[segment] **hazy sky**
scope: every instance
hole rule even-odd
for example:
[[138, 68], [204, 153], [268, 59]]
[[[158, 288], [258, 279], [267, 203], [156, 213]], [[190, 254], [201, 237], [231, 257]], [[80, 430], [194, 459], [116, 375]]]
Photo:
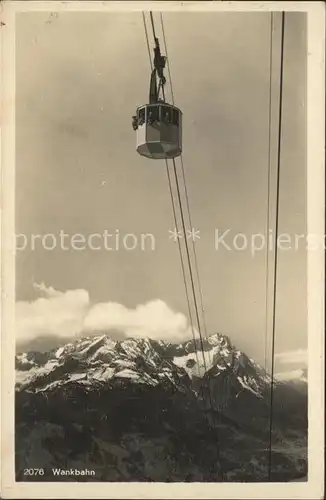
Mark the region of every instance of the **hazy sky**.
[[[62, 250], [28, 249], [18, 252], [16, 283], [18, 301], [34, 301], [39, 295], [33, 283], [42, 283], [61, 292], [81, 289], [88, 292], [90, 304], [114, 302], [129, 310], [158, 298], [175, 312], [187, 314], [187, 310], [177, 247], [169, 238], [169, 230], [174, 226], [164, 163], [140, 157], [135, 150], [135, 133], [130, 125], [136, 106], [146, 103], [148, 96], [149, 62], [141, 13], [74, 13], [49, 17], [49, 13], [20, 13], [16, 17], [16, 233], [59, 235], [60, 229], [70, 235], [120, 231], [120, 235], [150, 233], [156, 237], [155, 251]], [[201, 233], [196, 245], [208, 331], [228, 334], [239, 348], [262, 362], [264, 353], [266, 253], [261, 250], [253, 258], [250, 251], [215, 249], [215, 230], [230, 232], [226, 240], [231, 245], [235, 234], [240, 232], [248, 236], [266, 231], [268, 156], [268, 127], [270, 15], [266, 13], [167, 13], [163, 15], [175, 101], [183, 112], [183, 161], [186, 169], [193, 224]], [[306, 179], [305, 92], [306, 38], [304, 13], [287, 13], [285, 32], [284, 112], [280, 194], [280, 233], [306, 233]], [[277, 306], [276, 350], [280, 352], [306, 348], [306, 249], [303, 242], [297, 250], [282, 250], [279, 255], [279, 284]], [[272, 156], [275, 160], [279, 34], [277, 30], [274, 42], [273, 107], [274, 111]], [[157, 14], [158, 37], [162, 37]], [[275, 204], [275, 189], [271, 201]]]

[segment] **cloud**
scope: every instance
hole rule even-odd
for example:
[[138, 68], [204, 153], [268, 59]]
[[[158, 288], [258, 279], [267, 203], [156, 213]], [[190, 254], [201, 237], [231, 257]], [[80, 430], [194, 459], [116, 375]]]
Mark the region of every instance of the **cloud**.
[[62, 293], [62, 292], [57, 291], [52, 287], [45, 287], [47, 286], [43, 283], [39, 284], [37, 283], [33, 283], [33, 287], [35, 291], [38, 291], [44, 294], [45, 296], [50, 297], [55, 297], [64, 295]]
[[307, 349], [297, 349], [297, 350], [282, 352], [284, 353], [279, 353], [275, 355], [276, 360], [280, 363], [285, 364], [302, 364], [306, 366], [307, 364]]
[[118, 329], [126, 333], [127, 336], [134, 336], [149, 337], [164, 340], [186, 339], [191, 334], [186, 317], [183, 314], [174, 312], [163, 300], [154, 300], [143, 305], [139, 305], [134, 309], [129, 309], [120, 304], [112, 302], [98, 304], [92, 307], [85, 319], [85, 328], [92, 331], [97, 330]]
[[53, 288], [46, 288], [44, 284], [39, 285], [35, 284], [34, 289], [42, 292], [45, 296], [30, 302], [21, 301], [16, 303], [16, 338], [17, 342], [25, 342], [34, 339], [39, 336], [52, 335], [63, 337], [70, 337], [79, 333], [83, 330], [84, 318], [88, 311], [89, 307], [89, 295], [87, 291], [83, 290], [69, 290], [63, 293], [55, 291]]
[[88, 292], [84, 289], [61, 292], [42, 284], [35, 283], [33, 286], [35, 291], [44, 295], [31, 302], [21, 301], [16, 303], [16, 340], [18, 345], [25, 344], [40, 338], [52, 337], [68, 340], [75, 336], [90, 335], [102, 332], [121, 332], [121, 337], [128, 336], [128, 337], [137, 336], [170, 341], [180, 341], [191, 337], [192, 333], [186, 317], [182, 314], [174, 311], [163, 301], [158, 299], [137, 306], [133, 309], [129, 309], [121, 304], [113, 302], [91, 304]]

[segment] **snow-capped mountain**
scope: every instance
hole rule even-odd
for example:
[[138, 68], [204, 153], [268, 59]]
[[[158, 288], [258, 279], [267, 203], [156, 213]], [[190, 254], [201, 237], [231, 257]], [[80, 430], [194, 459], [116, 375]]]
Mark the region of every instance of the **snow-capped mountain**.
[[[37, 467], [37, 463], [47, 463], [49, 470], [67, 463], [71, 467], [80, 467], [84, 460], [99, 472], [97, 480], [118, 481], [128, 480], [171, 481], [216, 481], [219, 474], [220, 460], [216, 444], [216, 433], [222, 431], [223, 467], [227, 469], [226, 480], [249, 480], [253, 467], [260, 478], [266, 475], [266, 446], [268, 435], [270, 377], [260, 366], [233, 345], [227, 336], [215, 334], [203, 340], [203, 345], [189, 341], [177, 345], [145, 338], [131, 338], [116, 342], [107, 335], [79, 339], [45, 353], [35, 352], [21, 353], [16, 356], [16, 424], [17, 480], [21, 480], [20, 471], [25, 467]], [[291, 448], [304, 449], [306, 428], [305, 403], [302, 395], [282, 381], [276, 383], [275, 401], [280, 403], [274, 417], [276, 435], [283, 447], [288, 438]], [[305, 461], [300, 454], [295, 460], [279, 450], [277, 461], [278, 481], [281, 474], [294, 478], [299, 471], [305, 472]], [[251, 463], [249, 468], [243, 468], [239, 456]]]
[[114, 341], [105, 335], [80, 339], [47, 353], [30, 352], [16, 355], [16, 384], [18, 390], [43, 391], [72, 383], [88, 386], [105, 384], [120, 379], [130, 380], [135, 383], [155, 386], [164, 382], [172, 384], [180, 390], [191, 387], [191, 379], [207, 377], [224, 379], [231, 374], [235, 379], [238, 390], [248, 390], [259, 398], [270, 382], [269, 377], [262, 368], [244, 354], [233, 347], [227, 336], [216, 334], [203, 340], [204, 356], [198, 340], [196, 347], [193, 341], [187, 341], [181, 344], [174, 344], [154, 341], [148, 338], [132, 338], [121, 341]]

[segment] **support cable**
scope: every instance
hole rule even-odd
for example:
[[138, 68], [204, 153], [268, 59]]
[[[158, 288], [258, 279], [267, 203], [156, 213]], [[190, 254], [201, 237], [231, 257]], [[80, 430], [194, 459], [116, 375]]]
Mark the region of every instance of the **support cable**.
[[[181, 263], [183, 279], [186, 295], [187, 304], [193, 338], [195, 346], [196, 346], [194, 326], [193, 325], [193, 321], [188, 290], [185, 270], [182, 253], [180, 240], [177, 238], [178, 242], [178, 246]], [[169, 189], [172, 206], [174, 220], [175, 228], [178, 235], [179, 232], [179, 228], [177, 220], [175, 205], [174, 200], [172, 187], [171, 178], [169, 170], [168, 162], [169, 161], [165, 160], [166, 166], [166, 170], [168, 179]], [[200, 378], [200, 373], [198, 353], [196, 349], [195, 350], [198, 374]]]
[[[194, 239], [192, 239], [192, 245], [194, 257], [195, 268], [196, 276], [198, 287], [199, 292], [200, 306], [202, 314], [202, 320], [204, 329], [204, 333], [207, 340], [208, 340], [208, 336], [207, 325], [205, 316], [205, 312], [203, 302], [203, 296], [200, 277], [196, 248]], [[190, 207], [189, 197], [187, 187], [185, 171], [183, 159], [182, 154], [180, 158], [181, 164], [181, 168], [184, 188], [187, 208], [188, 218], [189, 222], [189, 226], [193, 229]], [[209, 363], [211, 364], [210, 350], [208, 351]]]
[[[207, 370], [202, 334], [201, 333], [199, 316], [197, 303], [193, 276], [191, 263], [188, 244], [185, 238], [185, 244], [190, 276], [196, 314], [197, 323], [198, 327], [198, 331], [200, 338], [200, 347], [202, 352], [204, 369], [206, 374]], [[209, 378], [207, 384], [208, 393], [209, 405], [212, 411], [213, 419], [213, 426], [216, 432], [216, 440], [218, 459], [219, 457], [219, 438], [218, 429], [215, 425], [215, 409], [213, 404], [213, 400], [211, 392], [211, 388]], [[185, 235], [185, 224], [182, 205], [180, 190], [177, 173], [175, 160], [173, 157], [172, 161], [177, 190], [179, 206], [181, 217], [182, 227]], [[222, 479], [223, 475], [221, 464], [219, 459], [220, 473]], [[205, 398], [203, 393], [203, 400], [205, 403]], [[196, 343], [195, 346], [196, 349]]]
[[[201, 331], [199, 315], [196, 297], [194, 282], [190, 256], [188, 244], [185, 237], [185, 245], [188, 263], [191, 283], [192, 293], [193, 293], [194, 301], [196, 316], [198, 331], [200, 338], [200, 345], [202, 352], [203, 357], [203, 361], [205, 372], [207, 371], [207, 367], [205, 358], [203, 341]], [[182, 228], [185, 235], [186, 235], [185, 221], [184, 218], [182, 203], [179, 184], [176, 166], [174, 157], [172, 160], [175, 179], [177, 190], [178, 199], [180, 212], [181, 216]]]
[[155, 29], [154, 25], [153, 14], [151, 10], [150, 13], [150, 17], [153, 33], [154, 40], [155, 42], [157, 38], [156, 37]]
[[[269, 92], [268, 115], [268, 128], [269, 132], [268, 143], [268, 168], [267, 191], [267, 207], [266, 230], [266, 241], [268, 241], [268, 237], [270, 225], [270, 202], [271, 180], [271, 151], [272, 119], [272, 74], [273, 52], [273, 12], [271, 12], [270, 17], [271, 22], [270, 25], [270, 40], [269, 63], [269, 72], [270, 76], [269, 81]], [[269, 247], [266, 243], [266, 257], [265, 294], [265, 332], [264, 355], [264, 365], [265, 373], [267, 370], [267, 350], [268, 330], [269, 316], [268, 312], [269, 300]]]
[[[181, 264], [182, 274], [185, 289], [187, 305], [194, 344], [196, 346], [195, 334], [193, 318], [191, 310], [191, 307], [188, 289], [185, 269], [182, 252], [181, 245], [179, 238], [178, 239], [178, 246]], [[168, 162], [169, 161], [165, 160], [169, 189], [172, 207], [175, 228], [178, 234], [179, 230], [174, 199], [173, 194], [171, 178], [169, 170]], [[153, 69], [150, 50], [149, 40], [145, 16], [143, 11], [143, 19], [146, 38], [149, 56], [151, 67]], [[195, 352], [197, 364], [198, 376], [200, 376], [200, 369], [198, 353], [195, 348]], [[155, 38], [155, 30], [153, 20], [152, 12], [150, 12], [151, 21], [152, 25], [154, 40]], [[165, 100], [164, 86], [162, 90], [163, 97]]]
[[272, 475], [272, 450], [273, 428], [274, 379], [275, 345], [276, 308], [277, 284], [278, 247], [277, 242], [279, 223], [280, 174], [281, 155], [282, 137], [282, 123], [283, 101], [283, 83], [284, 61], [284, 39], [285, 17], [285, 11], [282, 11], [281, 30], [280, 80], [279, 83], [280, 87], [278, 129], [278, 145], [277, 168], [276, 204], [275, 242], [274, 276], [273, 289], [273, 304], [272, 327], [272, 357], [271, 378], [270, 401], [270, 415], [269, 438], [269, 449], [268, 472], [269, 481], [271, 481]]
[[167, 46], [166, 42], [165, 33], [163, 22], [163, 17], [161, 12], [160, 14], [161, 27], [162, 31], [163, 39], [164, 44], [165, 54], [167, 58], [167, 62], [168, 76], [170, 84], [171, 96], [172, 103], [173, 105], [175, 104], [174, 99], [173, 89], [172, 82], [170, 67], [168, 54], [167, 50]]
[[[200, 303], [200, 307], [202, 314], [202, 320], [204, 329], [204, 333], [207, 340], [208, 340], [207, 323], [206, 324], [205, 312], [203, 302], [203, 296], [200, 278], [199, 268], [198, 264], [196, 248], [195, 243], [193, 238], [192, 243], [192, 247], [194, 256], [195, 270], [196, 274], [196, 278], [198, 286]], [[182, 154], [180, 157], [183, 183], [185, 195], [189, 226], [192, 230], [193, 227], [190, 206], [189, 198], [186, 179], [184, 164]], [[175, 104], [174, 99], [172, 80], [167, 47], [162, 13], [160, 13], [161, 28], [163, 37], [164, 47], [165, 52], [167, 60], [168, 75], [171, 93], [172, 102], [173, 106]], [[211, 364], [211, 358], [209, 350], [208, 352], [209, 364]]]
[[[185, 238], [185, 245], [187, 256], [188, 262], [192, 289], [194, 302], [199, 335], [200, 337], [200, 345], [202, 352], [203, 358], [203, 362], [205, 373], [207, 370], [205, 355], [203, 341], [202, 337], [198, 310], [196, 294], [194, 284], [191, 261], [189, 251], [189, 249], [186, 237], [186, 231], [184, 218], [183, 209], [181, 198], [178, 177], [176, 169], [175, 159], [173, 158], [173, 164], [178, 196], [180, 212], [181, 216], [183, 231]], [[157, 40], [156, 35], [153, 17], [152, 11], [150, 11], [150, 17], [152, 26], [154, 42]], [[166, 40], [164, 40], [165, 46], [166, 58], [167, 56], [167, 51]], [[163, 19], [161, 13], [161, 22], [164, 31]], [[170, 80], [171, 90], [172, 88], [172, 80]], [[170, 79], [172, 75], [169, 73]], [[196, 349], [196, 342], [195, 347]]]
[[146, 40], [148, 52], [149, 58], [150, 63], [151, 71], [153, 71], [153, 65], [151, 57], [151, 53], [150, 48], [148, 34], [146, 23], [145, 14], [146, 13], [142, 12], [143, 21], [145, 33]]
[[[185, 245], [190, 276], [194, 302], [199, 335], [200, 337], [200, 346], [203, 357], [203, 362], [205, 373], [207, 372], [207, 368], [204, 348], [200, 325], [196, 294], [192, 269], [192, 265], [187, 240], [185, 237]], [[176, 159], [172, 158], [175, 179], [182, 225], [184, 235], [186, 235], [186, 230], [179, 184], [175, 160]], [[169, 183], [170, 193], [172, 201], [173, 210], [176, 227], [177, 230], [177, 222], [170, 176], [167, 159], [166, 164]], [[210, 384], [208, 380], [208, 394], [210, 406], [213, 413], [213, 424], [215, 424], [214, 413], [214, 408], [212, 400]], [[150, 16], [152, 25], [154, 41], [157, 42], [152, 12], [150, 12]], [[216, 438], [217, 452], [219, 457], [219, 444], [218, 429], [214, 426], [216, 433]], [[182, 257], [181, 246], [179, 247], [180, 255], [182, 264], [185, 286], [186, 282], [183, 261]], [[218, 458], [220, 478], [223, 479], [223, 473], [219, 458]], [[188, 291], [186, 291], [188, 305], [190, 306]], [[171, 90], [171, 94], [173, 93], [172, 84], [172, 80], [170, 80]], [[164, 30], [162, 18], [161, 16], [162, 26], [163, 30]], [[198, 355], [196, 348], [196, 341], [195, 346], [196, 355]], [[166, 49], [166, 43], [164, 39], [165, 45], [165, 51]], [[205, 402], [205, 398], [203, 396], [203, 402]], [[187, 205], [189, 208], [189, 199]], [[171, 79], [171, 75], [169, 71], [169, 75]], [[208, 415], [205, 414], [208, 420]], [[191, 322], [193, 325], [192, 319]]]

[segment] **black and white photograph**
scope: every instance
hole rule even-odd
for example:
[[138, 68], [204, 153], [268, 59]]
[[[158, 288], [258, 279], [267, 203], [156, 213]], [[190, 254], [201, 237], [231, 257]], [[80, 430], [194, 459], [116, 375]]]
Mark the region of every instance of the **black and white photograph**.
[[[311, 470], [311, 414], [316, 420], [315, 432], [322, 438], [322, 324], [312, 329], [308, 288], [311, 257], [322, 276], [323, 225], [309, 226], [309, 202], [314, 206], [313, 224], [324, 216], [323, 203], [314, 203], [324, 190], [322, 175], [312, 198], [308, 196], [310, 159], [308, 148], [309, 102], [309, 14], [302, 9], [213, 9], [187, 8], [188, 1], [178, 7], [146, 2], [94, 2], [116, 6], [102, 10], [82, 7], [93, 2], [53, 2], [28, 2], [36, 8], [16, 9], [12, 52], [14, 76], [13, 189], [13, 331], [4, 331], [3, 338], [13, 340], [13, 483], [47, 487], [50, 499], [59, 483], [129, 483], [131, 493], [134, 483], [196, 483], [196, 488], [214, 483], [215, 493], [223, 483], [265, 483], [293, 483], [303, 488], [323, 465]], [[301, 493], [295, 498], [310, 498]]]

